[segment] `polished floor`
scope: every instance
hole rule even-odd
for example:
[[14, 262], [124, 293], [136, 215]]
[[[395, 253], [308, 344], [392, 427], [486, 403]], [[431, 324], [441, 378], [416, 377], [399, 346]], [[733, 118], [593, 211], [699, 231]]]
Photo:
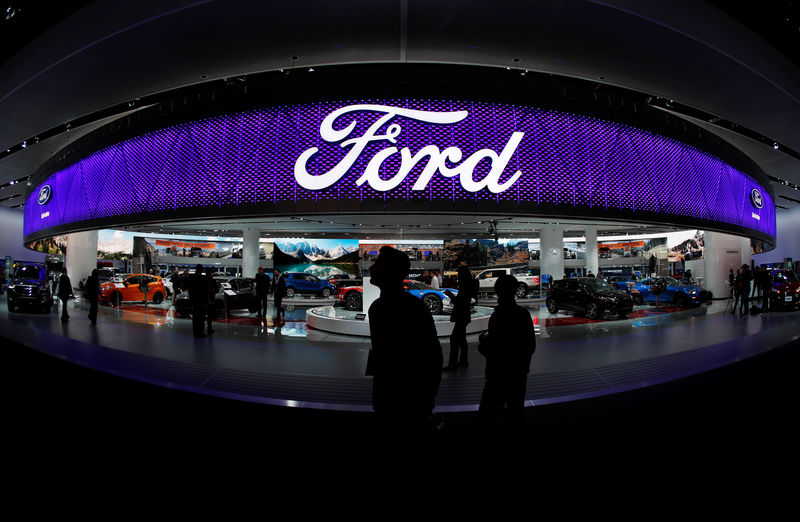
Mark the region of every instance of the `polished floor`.
[[[89, 326], [83, 301], [69, 302], [70, 322], [60, 323], [57, 314], [8, 313], [3, 299], [0, 309], [0, 334], [11, 341], [92, 369], [160, 386], [220, 397], [274, 405], [333, 410], [370, 411], [371, 379], [363, 375], [370, 341], [366, 338], [329, 334], [305, 328], [305, 308], [293, 307], [283, 324], [242, 314], [214, 325], [215, 333], [209, 338], [193, 339], [190, 320], [176, 318], [170, 307], [125, 306], [121, 309], [102, 308], [97, 327]], [[724, 300], [708, 306], [683, 310], [641, 308], [628, 319], [590, 322], [568, 314], [551, 315], [537, 303], [529, 303], [532, 317], [538, 324], [537, 348], [528, 384], [528, 405], [545, 405], [616, 394], [706, 372], [796, 341], [800, 335], [800, 312], [789, 311], [750, 316], [727, 313]], [[444, 375], [436, 406], [439, 412], [470, 411], [477, 407], [483, 384], [483, 361], [476, 351], [476, 336], [471, 336], [470, 367]], [[446, 357], [449, 348], [447, 338], [441, 338]]]

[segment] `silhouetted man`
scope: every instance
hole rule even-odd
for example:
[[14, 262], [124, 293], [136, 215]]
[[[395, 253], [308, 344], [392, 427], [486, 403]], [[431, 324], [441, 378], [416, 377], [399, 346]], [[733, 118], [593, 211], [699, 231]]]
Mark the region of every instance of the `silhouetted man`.
[[[213, 277], [214, 270], [213, 267], [207, 267], [206, 274], [207, 295], [206, 324], [206, 331], [209, 336], [214, 332], [212, 325], [213, 320], [217, 312], [216, 305], [216, 296], [220, 289], [220, 285]], [[224, 314], [226, 310], [219, 311]]]
[[270, 288], [270, 278], [264, 271], [263, 267], [259, 267], [255, 276], [255, 295], [257, 303], [257, 317], [266, 317], [268, 302], [268, 295]]
[[97, 269], [93, 269], [91, 275], [87, 278], [85, 286], [85, 295], [90, 304], [90, 310], [88, 316], [92, 325], [96, 325], [98, 310], [98, 304], [100, 293], [99, 271]]
[[67, 309], [67, 304], [69, 299], [74, 297], [71, 282], [68, 276], [66, 267], [62, 267], [61, 273], [58, 284], [58, 296], [61, 302], [62, 309], [61, 318], [61, 322], [67, 322], [69, 319], [69, 315]]
[[489, 321], [488, 338], [479, 345], [480, 353], [486, 357], [485, 384], [479, 408], [479, 426], [484, 434], [490, 418], [505, 406], [515, 428], [520, 432], [523, 426], [524, 400], [529, 370], [536, 343], [533, 323], [530, 313], [524, 308], [516, 304], [514, 297], [518, 282], [515, 277], [507, 274], [499, 277], [495, 284], [498, 303]]
[[190, 302], [192, 306], [192, 315], [193, 333], [194, 337], [206, 337], [204, 330], [204, 324], [207, 311], [207, 306], [209, 287], [206, 277], [204, 274], [202, 265], [198, 264], [195, 269], [195, 273], [190, 275], [188, 281], [188, 287]]
[[404, 290], [403, 283], [409, 272], [410, 262], [407, 255], [389, 246], [382, 246], [375, 262], [370, 268], [371, 282], [380, 288], [382, 294], [368, 309], [372, 346], [367, 373], [373, 375], [373, 387], [372, 404], [383, 428], [396, 435], [410, 435], [415, 428], [425, 426], [432, 416], [435, 398], [439, 388], [443, 358], [431, 312], [422, 301]]

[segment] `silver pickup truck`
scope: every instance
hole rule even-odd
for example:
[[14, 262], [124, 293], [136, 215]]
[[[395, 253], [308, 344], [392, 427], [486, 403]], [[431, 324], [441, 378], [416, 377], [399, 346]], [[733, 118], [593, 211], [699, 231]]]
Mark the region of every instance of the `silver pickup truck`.
[[528, 268], [493, 268], [478, 272], [475, 276], [479, 283], [479, 293], [494, 293], [494, 284], [501, 275], [509, 274], [514, 276], [519, 282], [516, 293], [517, 298], [522, 298], [526, 296], [531, 288], [539, 285], [539, 276], [529, 275]]

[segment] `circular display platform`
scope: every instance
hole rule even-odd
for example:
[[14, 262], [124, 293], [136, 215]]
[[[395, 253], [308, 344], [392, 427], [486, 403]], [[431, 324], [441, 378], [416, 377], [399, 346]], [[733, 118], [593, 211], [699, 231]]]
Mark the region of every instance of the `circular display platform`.
[[[359, 336], [370, 336], [369, 324], [366, 312], [348, 310], [331, 306], [323, 306], [308, 310], [306, 317], [307, 326], [320, 330], [340, 334]], [[467, 334], [481, 332], [488, 329], [488, 322], [494, 308], [476, 306], [471, 315], [471, 321], [467, 327]], [[452, 333], [453, 325], [448, 315], [433, 315], [438, 337], [448, 336]]]

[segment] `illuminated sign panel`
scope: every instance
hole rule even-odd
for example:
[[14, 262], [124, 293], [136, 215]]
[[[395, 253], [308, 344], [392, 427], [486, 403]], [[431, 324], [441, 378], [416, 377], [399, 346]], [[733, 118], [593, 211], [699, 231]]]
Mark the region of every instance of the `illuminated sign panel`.
[[[702, 226], [775, 237], [775, 206], [765, 189], [744, 173], [709, 154], [675, 140], [623, 124], [572, 114], [520, 105], [439, 99], [385, 99], [332, 101], [278, 106], [184, 123], [139, 136], [98, 151], [57, 172], [42, 183], [52, 187], [50, 201], [35, 206], [41, 185], [30, 195], [25, 208], [25, 236], [35, 236], [98, 222], [108, 225], [147, 220], [149, 215], [168, 220], [173, 213], [194, 217], [344, 211], [502, 212], [506, 214], [639, 219]], [[762, 206], [756, 209], [751, 198], [755, 188]]]

